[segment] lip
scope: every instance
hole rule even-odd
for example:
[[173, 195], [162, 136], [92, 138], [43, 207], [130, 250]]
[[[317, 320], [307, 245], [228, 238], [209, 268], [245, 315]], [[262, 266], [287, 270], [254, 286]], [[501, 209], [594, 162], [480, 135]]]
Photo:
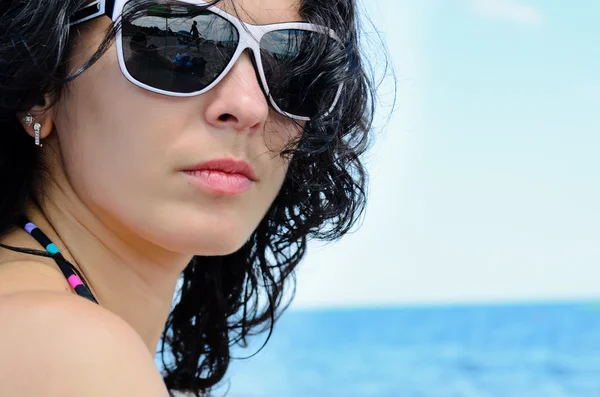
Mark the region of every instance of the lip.
[[252, 166], [248, 162], [231, 158], [222, 158], [220, 159], [215, 159], [184, 168], [183, 171], [189, 172], [206, 170], [219, 171], [225, 173], [242, 175], [252, 181], [259, 181]]
[[253, 183], [258, 181], [255, 171], [250, 164], [242, 160], [238, 160], [230, 158], [224, 158], [220, 159], [215, 159], [181, 169], [194, 183], [217, 193], [233, 195], [242, 193], [250, 189]]

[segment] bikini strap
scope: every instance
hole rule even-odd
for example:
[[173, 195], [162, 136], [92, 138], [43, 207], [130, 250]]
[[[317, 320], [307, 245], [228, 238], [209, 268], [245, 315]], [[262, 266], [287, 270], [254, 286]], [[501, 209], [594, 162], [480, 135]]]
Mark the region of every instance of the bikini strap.
[[20, 226], [29, 234], [40, 243], [55, 261], [71, 286], [77, 294], [97, 304], [98, 303], [84, 279], [84, 278], [74, 266], [65, 259], [58, 249], [52, 242], [36, 225], [31, 222], [22, 214], [18, 214], [16, 217], [16, 223]]

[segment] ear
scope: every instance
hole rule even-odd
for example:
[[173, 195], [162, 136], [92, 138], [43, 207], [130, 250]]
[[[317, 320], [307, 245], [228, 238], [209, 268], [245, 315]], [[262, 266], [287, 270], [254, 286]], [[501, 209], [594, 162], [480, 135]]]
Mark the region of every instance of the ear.
[[[53, 113], [46, 105], [48, 102], [48, 98], [45, 98], [44, 103], [33, 107], [27, 112], [17, 114], [19, 121], [28, 135], [34, 138], [35, 136], [34, 126], [36, 122], [41, 125], [40, 134], [40, 139], [44, 139], [49, 136], [53, 128]], [[27, 115], [31, 115], [31, 119], [27, 121]]]

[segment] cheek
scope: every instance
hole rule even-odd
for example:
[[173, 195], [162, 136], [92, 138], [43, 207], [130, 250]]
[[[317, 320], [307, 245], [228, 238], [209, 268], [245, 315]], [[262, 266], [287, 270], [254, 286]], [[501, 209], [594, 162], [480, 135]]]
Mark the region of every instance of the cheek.
[[99, 215], [112, 218], [112, 224], [142, 225], [146, 217], [160, 207], [160, 200], [164, 198], [164, 181], [168, 178], [171, 164], [165, 162], [169, 145], [186, 124], [185, 111], [177, 99], [169, 100], [141, 89], [128, 82], [119, 69], [114, 48], [110, 48], [100, 60], [72, 83], [68, 94], [57, 108], [55, 121], [61, 156], [69, 182], [78, 197]]
[[269, 168], [271, 168], [273, 185], [271, 188], [275, 193], [271, 199], [274, 200], [282, 185], [286, 176], [289, 164], [292, 159], [292, 155], [281, 155], [282, 151], [290, 149], [292, 150], [296, 148], [302, 135], [305, 124], [306, 123], [288, 119], [272, 111], [270, 115], [269, 120], [264, 130], [264, 144], [267, 151], [262, 155], [266, 158], [269, 158]]
[[101, 183], [109, 190], [114, 190], [117, 186], [121, 189], [128, 190], [146, 185], [160, 174], [165, 172], [165, 164], [160, 162], [169, 146], [187, 126], [191, 115], [190, 108], [182, 98], [168, 98], [137, 87], [126, 79], [119, 68], [116, 51], [113, 44], [95, 64], [73, 82], [56, 122], [62, 151], [72, 170], [82, 170], [77, 174], [86, 175], [93, 175], [97, 183]]
[[[266, 148], [274, 155], [279, 155], [284, 149], [291, 148], [296, 148], [299, 139], [301, 138], [306, 122], [297, 120], [289, 119], [271, 110], [269, 116], [269, 120], [264, 130], [264, 140]], [[285, 163], [287, 168], [288, 161], [286, 161]]]
[[[140, 166], [147, 163], [146, 157], [153, 155], [147, 150], [153, 146], [148, 143], [155, 139], [150, 128], [154, 120], [148, 118], [149, 110], [146, 102], [124, 78], [119, 70], [114, 51], [109, 50], [100, 61], [74, 81], [69, 94], [61, 108], [68, 110], [64, 113], [59, 114], [56, 121], [61, 150], [70, 175], [75, 182], [84, 182], [77, 180], [85, 175], [86, 183], [90, 179], [108, 188], [116, 184], [121, 184], [126, 181], [131, 182], [131, 175], [140, 174]], [[75, 110], [72, 114], [68, 109]]]

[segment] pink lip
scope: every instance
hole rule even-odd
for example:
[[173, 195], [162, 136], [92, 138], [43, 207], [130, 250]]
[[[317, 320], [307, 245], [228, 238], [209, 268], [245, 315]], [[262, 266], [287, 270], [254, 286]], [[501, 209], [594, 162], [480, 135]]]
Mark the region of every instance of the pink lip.
[[193, 182], [201, 186], [222, 194], [239, 194], [245, 192], [251, 187], [252, 183], [258, 181], [255, 173], [251, 165], [244, 161], [226, 158], [222, 159], [216, 159], [188, 167], [183, 169], [184, 173], [190, 177]]

